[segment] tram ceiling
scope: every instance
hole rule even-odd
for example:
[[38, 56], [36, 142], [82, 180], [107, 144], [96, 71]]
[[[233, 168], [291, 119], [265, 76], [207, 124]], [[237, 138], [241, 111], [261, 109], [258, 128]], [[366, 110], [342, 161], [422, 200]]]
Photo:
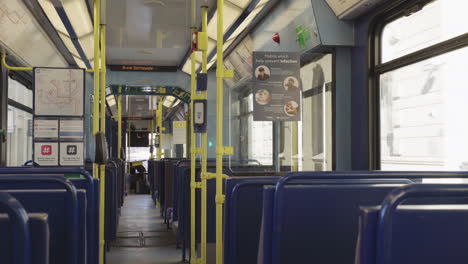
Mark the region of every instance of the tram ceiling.
[[[190, 44], [191, 36], [191, 0], [107, 0], [107, 17], [108, 31], [107, 48], [108, 64], [178, 66], [184, 57], [187, 48]], [[216, 0], [208, 0], [208, 6], [212, 7]], [[204, 0], [197, 0], [197, 8], [204, 3]], [[200, 24], [201, 19], [198, 11], [197, 14], [197, 24]]]

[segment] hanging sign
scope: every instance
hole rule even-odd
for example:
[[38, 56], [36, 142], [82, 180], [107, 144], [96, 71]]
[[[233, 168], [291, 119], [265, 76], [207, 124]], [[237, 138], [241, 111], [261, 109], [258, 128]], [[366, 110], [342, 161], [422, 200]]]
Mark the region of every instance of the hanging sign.
[[301, 100], [300, 57], [299, 53], [281, 52], [254, 52], [253, 73], [253, 89], [252, 87], [253, 99], [254, 121], [270, 121], [274, 120], [287, 121], [301, 121]]
[[54, 68], [34, 68], [33, 111], [33, 160], [40, 166], [72, 166], [79, 167], [84, 166], [84, 144], [85, 140], [84, 125], [84, 93], [85, 73], [83, 69]]

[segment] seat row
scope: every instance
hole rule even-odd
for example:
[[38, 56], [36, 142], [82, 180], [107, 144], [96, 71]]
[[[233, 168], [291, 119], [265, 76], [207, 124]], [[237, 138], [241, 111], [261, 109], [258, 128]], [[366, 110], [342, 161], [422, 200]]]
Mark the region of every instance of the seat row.
[[[55, 264], [70, 263], [75, 264], [90, 263], [99, 263], [99, 180], [92, 177], [88, 171], [82, 169], [68, 168], [1, 168], [0, 173], [0, 196], [10, 202], [10, 206], [4, 205], [0, 210], [0, 263], [34, 263]], [[120, 161], [108, 163], [106, 178], [106, 205], [105, 220], [106, 242], [110, 242], [117, 229], [111, 230], [112, 224], [116, 225], [118, 214], [117, 207], [123, 197], [118, 196], [121, 192], [117, 189], [118, 176], [123, 168]], [[16, 204], [18, 214], [23, 216], [22, 220], [12, 217], [11, 204]], [[23, 231], [19, 231], [18, 226], [25, 227]], [[16, 252], [24, 252], [20, 255]]]
[[467, 243], [468, 221], [468, 185], [422, 184], [422, 178], [467, 178], [467, 172], [380, 172], [376, 171], [356, 172], [309, 172], [291, 173], [283, 177], [233, 177], [226, 180], [225, 187], [226, 194], [224, 228], [224, 263], [275, 263], [341, 263], [371, 264], [408, 263], [465, 263], [468, 259]]

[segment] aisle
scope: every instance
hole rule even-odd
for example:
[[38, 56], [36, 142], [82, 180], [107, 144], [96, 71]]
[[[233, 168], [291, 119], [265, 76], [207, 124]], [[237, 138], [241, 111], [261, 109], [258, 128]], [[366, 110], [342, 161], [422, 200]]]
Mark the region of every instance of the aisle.
[[160, 216], [159, 210], [153, 204], [150, 195], [130, 195], [126, 197], [120, 220], [118, 232], [118, 237], [107, 254], [107, 259], [106, 264], [165, 264], [180, 263], [182, 259], [181, 254], [181, 250], [175, 248], [175, 237], [171, 230], [167, 230], [166, 226]]

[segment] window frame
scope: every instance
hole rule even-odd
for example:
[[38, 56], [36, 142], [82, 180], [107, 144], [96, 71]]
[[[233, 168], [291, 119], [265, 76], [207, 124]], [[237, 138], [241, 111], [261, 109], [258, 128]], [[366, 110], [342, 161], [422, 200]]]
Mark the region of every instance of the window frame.
[[372, 19], [370, 25], [368, 44], [369, 85], [368, 86], [369, 110], [369, 168], [372, 170], [381, 170], [380, 111], [380, 76], [385, 73], [410, 65], [435, 57], [463, 48], [468, 46], [468, 33], [452, 38], [430, 46], [397, 58], [384, 63], [382, 63], [382, 40], [381, 38], [386, 25], [400, 18], [416, 12], [420, 10], [426, 5], [435, 1], [444, 1], [442, 0], [411, 0], [407, 1], [399, 0], [392, 3], [390, 3], [380, 8], [380, 12], [376, 13]]

